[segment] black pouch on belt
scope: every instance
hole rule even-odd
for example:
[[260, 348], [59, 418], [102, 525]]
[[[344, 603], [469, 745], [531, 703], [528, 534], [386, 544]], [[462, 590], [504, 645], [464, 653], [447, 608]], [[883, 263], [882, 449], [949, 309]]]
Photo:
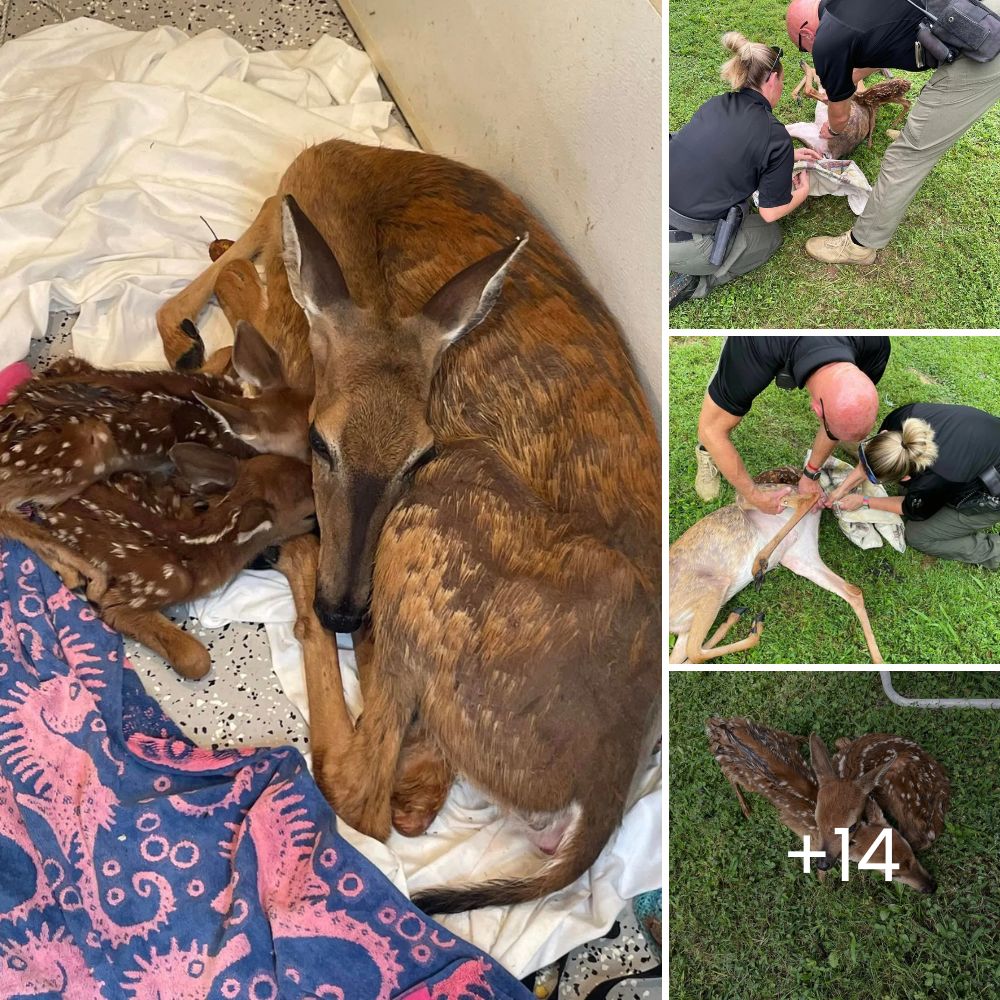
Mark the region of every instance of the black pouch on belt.
[[745, 207], [742, 203], [732, 207], [724, 218], [720, 219], [717, 225], [708, 261], [712, 266], [717, 267], [721, 265], [727, 257], [733, 242], [745, 218]]
[[1000, 470], [993, 466], [990, 466], [979, 475], [979, 478], [983, 483], [987, 491], [991, 495], [996, 497], [1000, 496]]

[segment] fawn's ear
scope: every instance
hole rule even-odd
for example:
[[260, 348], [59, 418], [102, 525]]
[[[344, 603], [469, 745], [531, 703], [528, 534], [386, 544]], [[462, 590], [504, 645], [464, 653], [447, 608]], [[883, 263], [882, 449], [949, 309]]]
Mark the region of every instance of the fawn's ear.
[[239, 320], [236, 326], [232, 360], [233, 365], [241, 379], [260, 390], [265, 390], [283, 387], [286, 383], [284, 372], [280, 357], [253, 324], [246, 320]]
[[232, 455], [196, 443], [187, 442], [174, 445], [169, 452], [169, 456], [180, 473], [195, 488], [212, 484], [220, 486], [228, 490], [235, 485], [239, 470], [239, 461]]
[[809, 740], [811, 763], [819, 784], [821, 785], [836, 778], [836, 775], [827, 748], [817, 733], [812, 733]]
[[218, 416], [228, 431], [256, 449], [260, 434], [260, 430], [253, 405], [256, 401], [252, 399], [238, 401], [217, 399], [195, 392], [193, 394], [201, 404]]
[[857, 783], [861, 791], [866, 795], [871, 794], [875, 787], [879, 785], [886, 774], [895, 763], [897, 758], [894, 754], [890, 759], [880, 766], [871, 768], [857, 779]]
[[526, 233], [512, 244], [491, 254], [461, 271], [444, 284], [424, 305], [421, 314], [436, 326], [436, 351], [441, 352], [480, 324], [490, 312], [500, 295], [505, 276], [518, 255], [528, 243], [528, 234]]

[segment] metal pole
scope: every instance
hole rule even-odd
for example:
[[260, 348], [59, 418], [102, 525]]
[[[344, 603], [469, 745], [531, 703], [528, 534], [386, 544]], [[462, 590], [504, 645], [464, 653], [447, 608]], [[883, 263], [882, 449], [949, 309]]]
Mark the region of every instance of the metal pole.
[[966, 699], [944, 698], [907, 698], [899, 694], [892, 685], [891, 671], [880, 671], [883, 689], [887, 697], [895, 704], [906, 707], [931, 709], [952, 708], [967, 708], [1000, 710], [1000, 699]]

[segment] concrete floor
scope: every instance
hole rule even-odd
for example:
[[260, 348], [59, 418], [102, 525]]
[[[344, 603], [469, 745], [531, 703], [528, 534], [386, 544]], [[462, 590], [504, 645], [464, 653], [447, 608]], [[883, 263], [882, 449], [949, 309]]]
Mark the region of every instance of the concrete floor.
[[340, 38], [358, 48], [362, 47], [335, 0], [305, 0], [301, 2], [269, 2], [265, 0], [248, 0], [216, 4], [202, 3], [183, 4], [170, 0], [51, 0], [44, 6], [32, 0], [11, 0], [7, 32], [7, 38], [20, 36], [36, 28], [59, 20], [56, 9], [68, 20], [78, 17], [91, 17], [129, 29], [146, 30], [167, 24], [193, 34], [212, 28], [222, 29], [247, 47], [256, 49], [297, 48], [308, 47], [325, 33]]

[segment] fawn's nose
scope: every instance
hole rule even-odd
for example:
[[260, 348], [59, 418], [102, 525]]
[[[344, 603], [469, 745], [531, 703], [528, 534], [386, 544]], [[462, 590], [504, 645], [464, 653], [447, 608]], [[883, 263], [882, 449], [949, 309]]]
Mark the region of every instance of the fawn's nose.
[[831, 858], [828, 853], [826, 856], [817, 860], [817, 868], [822, 871], [826, 871], [832, 868], [835, 863], [835, 859]]
[[318, 595], [314, 602], [314, 609], [322, 625], [329, 631], [340, 633], [352, 633], [360, 628], [364, 617], [363, 613], [345, 601], [334, 606]]

